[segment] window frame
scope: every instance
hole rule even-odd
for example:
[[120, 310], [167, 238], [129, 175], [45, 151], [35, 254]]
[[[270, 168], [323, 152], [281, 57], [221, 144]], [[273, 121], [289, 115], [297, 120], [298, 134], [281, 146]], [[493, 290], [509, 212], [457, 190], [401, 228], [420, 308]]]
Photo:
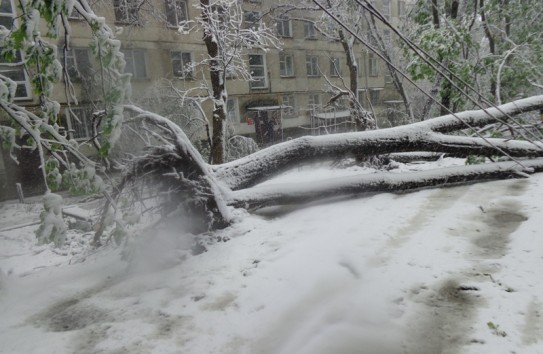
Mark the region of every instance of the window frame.
[[[322, 105], [321, 94], [316, 92], [309, 92], [308, 95], [308, 106], [309, 110], [315, 110], [315, 108], [319, 107]], [[314, 99], [317, 98], [316, 100]]]
[[399, 0], [397, 3], [397, 11], [398, 17], [401, 17], [405, 15], [405, 9], [406, 5], [405, 1], [401, 0]]
[[[68, 133], [71, 139], [78, 141], [82, 141], [91, 139], [93, 137], [92, 132], [93, 132], [92, 119], [92, 108], [89, 106], [77, 106], [73, 107], [65, 107], [65, 115], [68, 129]], [[72, 112], [77, 113], [77, 119], [72, 118]], [[83, 135], [79, 134], [83, 131]], [[77, 124], [80, 127], [76, 127]]]
[[[194, 62], [192, 52], [176, 50], [170, 50], [170, 62], [172, 67], [172, 71], [173, 77], [177, 79], [192, 80], [194, 79], [194, 71], [192, 66]], [[174, 61], [180, 61], [183, 69], [181, 72], [182, 75], [178, 75], [175, 70]], [[185, 63], [185, 58], [183, 58], [184, 54], [189, 56], [189, 61]], [[172, 56], [179, 54], [180, 56], [179, 58], [175, 58]]]
[[341, 66], [341, 62], [339, 57], [329, 57], [329, 62], [330, 76], [335, 77], [339, 77], [342, 75]]
[[[164, 0], [165, 9], [166, 15], [166, 20], [168, 24], [168, 27], [177, 29], [180, 28], [184, 28], [187, 26], [187, 22], [189, 18], [188, 13], [188, 0]], [[175, 16], [175, 23], [172, 23], [173, 17], [170, 16]], [[179, 24], [185, 22], [182, 26]], [[184, 20], [179, 17], [184, 17]]]
[[369, 95], [370, 101], [373, 106], [378, 106], [381, 100], [381, 96], [380, 92], [383, 91], [383, 88], [371, 88], [369, 91]]
[[[249, 86], [251, 90], [258, 90], [267, 89], [268, 87], [267, 67], [266, 62], [266, 55], [258, 53], [248, 54], [249, 60], [249, 71], [253, 80], [249, 81]], [[251, 64], [251, 56], [258, 56], [262, 58], [262, 64]], [[263, 76], [254, 76], [253, 73], [254, 68], [261, 68], [263, 72]], [[259, 83], [259, 82], [263, 82], [263, 86], [258, 86], [254, 84]]]
[[[113, 7], [115, 19], [115, 24], [124, 25], [142, 25], [141, 20], [137, 4], [137, 0], [113, 0]], [[132, 20], [131, 16], [135, 16]]]
[[[149, 79], [149, 74], [147, 66], [147, 54], [145, 49], [139, 48], [124, 48], [120, 50], [124, 55], [124, 57], [126, 64], [124, 71], [124, 73], [128, 73], [132, 74], [132, 79], [137, 80], [144, 80]], [[142, 76], [136, 75], [138, 72], [134, 55], [137, 53], [141, 53], [141, 57], [143, 60], [143, 65], [144, 75]], [[132, 69], [136, 70], [130, 71], [126, 71], [130, 64], [132, 64]], [[128, 53], [130, 53], [130, 58], [128, 57]]]
[[[261, 17], [262, 15], [260, 11], [247, 10], [243, 10], [243, 28], [246, 30], [256, 30], [260, 29], [261, 23]], [[251, 15], [256, 17], [256, 21], [249, 21], [247, 17]], [[252, 24], [253, 26], [250, 25]]]
[[378, 77], [379, 75], [379, 67], [377, 58], [372, 54], [370, 52], [368, 59], [368, 76], [373, 77]]
[[317, 55], [306, 54], [306, 71], [307, 77], [320, 77], [321, 75], [319, 68], [319, 56]]
[[393, 79], [391, 74], [389, 70], [387, 69], [385, 74], [384, 77], [384, 81], [386, 84], [390, 84], [393, 83]]
[[[281, 97], [281, 105], [286, 106], [291, 107], [283, 111], [284, 113], [285, 111], [284, 118], [290, 119], [288, 118], [295, 118], [296, 116], [296, 102], [295, 95], [290, 93], [284, 93]], [[288, 97], [288, 99], [284, 99]]]
[[358, 57], [357, 59], [356, 57], [358, 68], [358, 77], [362, 77], [364, 76], [365, 68], [365, 61], [363, 57]]
[[75, 7], [73, 7], [71, 12], [67, 15], [68, 20], [79, 21], [83, 21], [84, 19], [82, 15], [77, 11]]
[[276, 21], [276, 29], [278, 36], [286, 38], [292, 38], [293, 36], [292, 26], [292, 22], [288, 16], [284, 15], [281, 15]]
[[392, 44], [392, 34], [390, 30], [386, 29], [384, 29], [383, 32], [383, 41], [386, 46], [390, 47]]
[[310, 21], [304, 21], [304, 39], [312, 40], [316, 40], [317, 39], [317, 35], [314, 22]]
[[381, 12], [386, 20], [389, 21], [391, 17], [391, 0], [382, 0], [381, 3]]
[[[293, 77], [295, 76], [294, 67], [294, 56], [291, 54], [284, 53], [280, 53], [279, 56], [279, 65], [280, 77], [284, 78]], [[289, 62], [290, 64], [290, 70], [288, 70], [289, 68]]]
[[[239, 103], [237, 97], [228, 97], [226, 103], [226, 116], [227, 120], [229, 123], [238, 124], [240, 123], [240, 116]], [[229, 102], [232, 102], [233, 108], [231, 111], [229, 108]], [[233, 112], [234, 119], [232, 119], [232, 114]]]
[[67, 52], [62, 51], [62, 54], [65, 55], [63, 64], [66, 64], [65, 68], [64, 68], [69, 77], [71, 81], [77, 82], [82, 80], [85, 76], [85, 73], [81, 67], [83, 65], [82, 58], [78, 53], [84, 53], [86, 61], [87, 61], [89, 68], [92, 68], [91, 61], [91, 54], [89, 49], [85, 47], [72, 47]]
[[[24, 65], [24, 54], [22, 51], [18, 51], [18, 61], [10, 62], [4, 61], [0, 57], [0, 74], [1, 74], [9, 78], [17, 84], [15, 97], [13, 97], [14, 101], [31, 100], [32, 98], [32, 86], [31, 88], [29, 77]], [[0, 12], [0, 16], [11, 20], [12, 27], [16, 25], [17, 17], [14, 4], [11, 0], [3, 0], [1, 4], [9, 4], [9, 12]], [[8, 73], [11, 73], [24, 78], [21, 80], [10, 77]], [[21, 87], [24, 88], [24, 95], [19, 95], [18, 92]]]

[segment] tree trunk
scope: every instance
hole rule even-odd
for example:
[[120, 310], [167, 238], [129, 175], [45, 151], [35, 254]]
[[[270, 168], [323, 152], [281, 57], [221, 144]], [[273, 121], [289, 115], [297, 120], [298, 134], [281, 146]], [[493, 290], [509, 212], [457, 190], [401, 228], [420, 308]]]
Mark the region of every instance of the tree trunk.
[[[481, 20], [485, 35], [488, 41], [489, 49], [491, 56], [496, 56], [496, 48], [495, 39], [491, 31], [489, 26], [488, 21], [484, 8], [485, 5], [484, 0], [480, 0], [480, 7], [481, 15], [480, 13]], [[495, 69], [493, 64], [491, 64], [491, 75], [490, 92], [493, 97], [497, 97], [497, 81], [494, 75]]]
[[379, 49], [381, 53], [386, 60], [386, 65], [389, 72], [392, 78], [394, 86], [399, 93], [401, 97], [405, 107], [406, 113], [409, 117], [410, 121], [413, 122], [415, 118], [410, 100], [405, 90], [402, 79], [397, 72], [391, 63], [392, 63], [392, 59], [390, 55], [387, 47], [383, 39], [379, 34], [377, 26], [375, 20], [375, 16], [370, 16], [370, 20], [369, 23], [374, 36], [377, 40], [379, 44]]
[[[225, 137], [226, 115], [226, 99], [227, 101], [225, 86], [218, 63], [219, 51], [218, 42], [213, 33], [204, 30], [203, 39], [210, 59], [209, 64], [210, 79], [212, 87], [213, 101], [212, 126], [212, 140], [211, 159], [213, 164], [222, 164], [225, 160]], [[209, 0], [200, 0], [203, 9], [202, 17], [205, 22], [210, 22], [211, 18], [209, 12], [211, 9]]]
[[484, 110], [462, 112], [455, 115], [448, 115], [408, 125], [379, 130], [321, 136], [307, 136], [282, 143], [260, 151], [242, 159], [214, 167], [216, 178], [234, 190], [248, 188], [300, 164], [334, 158], [353, 156], [367, 157], [398, 152], [426, 151], [448, 153], [460, 157], [475, 154], [488, 156], [508, 154], [512, 156], [543, 156], [543, 144], [535, 145], [527, 141], [516, 141], [500, 139], [485, 139], [443, 134], [471, 127], [478, 127], [487, 125], [514, 115], [543, 108], [543, 96], [535, 96]]
[[233, 193], [228, 201], [230, 205], [247, 209], [256, 209], [268, 206], [306, 203], [317, 200], [342, 197], [381, 192], [401, 192], [417, 190], [423, 188], [448, 186], [500, 179], [523, 178], [527, 177], [526, 173], [543, 172], [543, 158], [523, 162], [522, 166], [510, 161], [498, 163], [465, 166], [460, 168], [454, 167], [442, 168], [438, 170], [422, 171], [398, 174], [384, 172], [339, 178], [326, 182], [316, 182], [311, 184], [303, 183], [294, 183], [286, 185], [271, 185], [242, 190]]

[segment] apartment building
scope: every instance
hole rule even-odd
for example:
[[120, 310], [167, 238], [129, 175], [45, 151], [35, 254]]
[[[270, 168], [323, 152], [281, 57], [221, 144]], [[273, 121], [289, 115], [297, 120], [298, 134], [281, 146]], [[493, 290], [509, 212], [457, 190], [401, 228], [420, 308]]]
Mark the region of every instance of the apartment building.
[[[234, 77], [228, 78], [226, 84], [228, 94], [227, 115], [233, 133], [255, 137], [263, 145], [302, 135], [323, 133], [313, 122], [319, 117], [327, 122], [344, 116], [347, 109], [347, 102], [340, 100], [331, 106], [326, 105], [333, 94], [330, 89], [331, 84], [341, 87], [348, 78], [345, 53], [340, 42], [332, 40], [323, 35], [315, 24], [317, 13], [300, 10], [271, 15], [270, 9], [279, 2], [270, 0], [245, 0], [242, 5], [244, 10], [244, 26], [254, 26], [263, 21], [275, 30], [281, 42], [281, 48], [266, 51], [248, 50], [244, 53], [253, 77], [251, 82]], [[157, 104], [157, 82], [165, 78], [174, 87], [195, 96], [203, 94], [199, 87], [209, 77], [205, 67], [198, 65], [207, 55], [201, 32], [191, 28], [194, 18], [199, 15], [199, 10], [193, 6], [199, 0], [152, 0], [145, 2], [130, 0], [105, 0], [96, 3], [93, 10], [105, 19], [109, 25], [118, 29], [126, 64], [125, 71], [132, 74], [132, 100], [142, 104]], [[93, 59], [89, 48], [90, 30], [75, 10], [68, 18], [72, 29], [70, 48], [64, 59], [78, 97], [78, 104], [62, 111], [68, 132], [74, 139], [85, 140], [91, 136], [91, 114], [101, 95], [99, 65]], [[360, 44], [355, 44], [355, 53], [359, 67], [359, 97], [365, 108], [370, 102], [379, 119], [389, 103], [399, 100], [384, 63]], [[27, 72], [21, 67], [0, 63], [0, 72], [18, 82], [17, 99], [22, 105], [37, 106], [37, 98], [32, 96]], [[379, 0], [372, 3], [387, 17], [394, 19], [403, 15], [406, 2], [397, 0]], [[16, 16], [15, 3], [5, 0], [0, 3], [0, 24], [9, 26]], [[54, 96], [63, 106], [67, 105], [65, 88], [59, 85]], [[0, 157], [0, 180], [6, 169], [1, 157], [7, 158], [5, 151]], [[211, 106], [208, 102], [202, 107], [209, 117]], [[270, 131], [262, 128], [262, 119], [269, 123]], [[383, 36], [391, 43], [390, 32], [384, 31]], [[60, 49], [63, 45], [61, 38], [58, 44]], [[190, 114], [198, 114], [193, 109]]]

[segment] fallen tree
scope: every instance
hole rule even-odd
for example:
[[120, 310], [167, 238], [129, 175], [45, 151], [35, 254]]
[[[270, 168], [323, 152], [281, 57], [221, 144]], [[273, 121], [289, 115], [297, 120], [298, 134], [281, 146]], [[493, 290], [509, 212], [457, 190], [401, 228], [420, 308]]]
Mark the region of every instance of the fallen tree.
[[[205, 228], [210, 229], [227, 226], [232, 220], [226, 206], [251, 209], [274, 205], [309, 202], [324, 198], [353, 195], [371, 192], [404, 191], [429, 187], [498, 179], [527, 177], [531, 173], [543, 171], [543, 143], [529, 139], [529, 132], [525, 132], [526, 140], [518, 140], [463, 136], [446, 134], [468, 128], [474, 128], [496, 123], [514, 124], [513, 117], [519, 114], [543, 109], [543, 96], [535, 96], [493, 108], [448, 115], [417, 123], [387, 129], [320, 136], [307, 136], [275, 145], [230, 163], [212, 166], [207, 164], [180, 129], [162, 117], [132, 106], [126, 107], [139, 115], [133, 119], [139, 119], [158, 130], [162, 145], [153, 147], [149, 154], [135, 160], [130, 170], [124, 177], [119, 189], [143, 176], [152, 178], [167, 202], [166, 214], [170, 214], [179, 205], [185, 204], [187, 208], [200, 210], [197, 214]], [[256, 185], [288, 169], [312, 162], [349, 157], [365, 158], [403, 152], [419, 152], [446, 153], [452, 156], [463, 157], [474, 155], [505, 157], [508, 161], [401, 174], [388, 172], [337, 179], [302, 185], [291, 184], [260, 187]]]
[[516, 140], [475, 138], [444, 134], [472, 127], [479, 127], [506, 120], [522, 113], [543, 109], [543, 96], [535, 96], [484, 110], [470, 111], [440, 117], [408, 125], [378, 130], [320, 136], [308, 136], [282, 143], [260, 151], [245, 158], [214, 167], [215, 176], [233, 190], [250, 187], [301, 163], [347, 156], [368, 157], [398, 152], [427, 151], [446, 153], [460, 157], [471, 155], [508, 155], [514, 157], [528, 156], [532, 157], [543, 156], [543, 144]]

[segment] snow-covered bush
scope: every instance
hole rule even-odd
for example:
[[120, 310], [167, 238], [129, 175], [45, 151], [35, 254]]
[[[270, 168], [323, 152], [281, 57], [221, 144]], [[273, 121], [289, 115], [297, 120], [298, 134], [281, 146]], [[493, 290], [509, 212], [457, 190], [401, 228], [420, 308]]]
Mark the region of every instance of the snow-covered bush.
[[67, 228], [62, 217], [62, 210], [63, 200], [61, 196], [57, 194], [49, 192], [44, 197], [43, 205], [44, 209], [40, 215], [41, 224], [36, 232], [36, 235], [40, 244], [45, 244], [54, 243], [55, 247], [60, 247], [64, 244], [66, 237], [66, 232]]

